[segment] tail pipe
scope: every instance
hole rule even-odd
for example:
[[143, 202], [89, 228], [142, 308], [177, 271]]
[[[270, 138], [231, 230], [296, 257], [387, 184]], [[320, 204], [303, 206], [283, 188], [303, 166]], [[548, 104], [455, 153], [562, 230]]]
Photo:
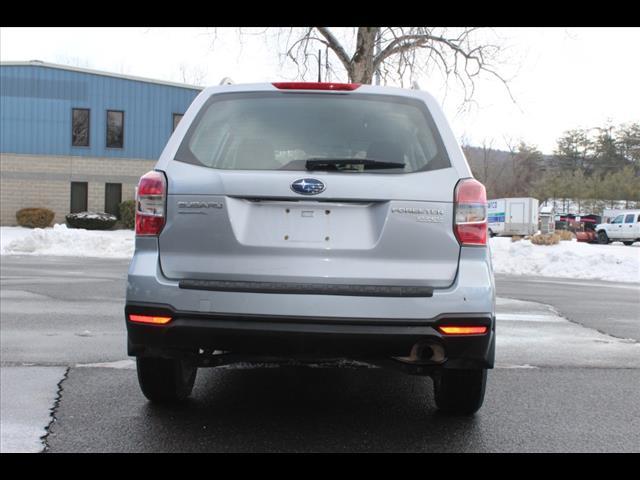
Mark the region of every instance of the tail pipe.
[[408, 357], [394, 357], [395, 359], [404, 363], [413, 364], [439, 364], [444, 362], [446, 358], [444, 348], [440, 343], [433, 341], [425, 341], [414, 344]]

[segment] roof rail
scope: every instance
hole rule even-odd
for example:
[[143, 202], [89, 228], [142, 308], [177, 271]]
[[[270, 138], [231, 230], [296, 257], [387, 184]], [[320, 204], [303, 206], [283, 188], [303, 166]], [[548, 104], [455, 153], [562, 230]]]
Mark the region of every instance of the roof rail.
[[225, 77], [220, 81], [219, 85], [232, 85], [234, 84], [233, 80], [229, 77]]

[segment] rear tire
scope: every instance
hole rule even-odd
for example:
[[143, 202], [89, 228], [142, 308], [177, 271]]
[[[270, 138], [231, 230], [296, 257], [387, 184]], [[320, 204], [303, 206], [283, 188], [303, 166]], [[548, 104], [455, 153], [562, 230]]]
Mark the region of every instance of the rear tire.
[[599, 244], [606, 244], [610, 243], [610, 241], [606, 232], [602, 230], [597, 233], [597, 240]]
[[623, 241], [623, 244], [627, 246], [631, 246], [634, 242], [635, 241]]
[[197, 367], [188, 364], [185, 360], [148, 357], [137, 357], [137, 371], [139, 384], [142, 391], [146, 398], [155, 403], [166, 404], [172, 404], [181, 402], [187, 399], [193, 388], [197, 371]]
[[459, 370], [455, 369], [449, 370], [444, 369], [433, 379], [434, 385], [435, 402], [438, 408], [445, 413], [463, 415], [472, 415], [482, 406], [485, 393], [487, 377], [487, 369], [481, 369]]

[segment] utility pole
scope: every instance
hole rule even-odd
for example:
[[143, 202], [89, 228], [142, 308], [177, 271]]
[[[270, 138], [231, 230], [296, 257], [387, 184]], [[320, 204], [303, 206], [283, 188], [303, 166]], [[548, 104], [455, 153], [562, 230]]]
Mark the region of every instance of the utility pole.
[[322, 80], [321, 79], [321, 49], [319, 49], [318, 52], [318, 80], [319, 84]]
[[[380, 42], [380, 36], [381, 30], [379, 29], [376, 35], [375, 44], [375, 52], [374, 59], [377, 58], [380, 53], [381, 49]], [[380, 66], [377, 67], [375, 74], [375, 85], [380, 85], [381, 78], [380, 73]]]
[[329, 67], [328, 58], [329, 54], [328, 47], [329, 49], [328, 45], [325, 50], [325, 82], [329, 81]]

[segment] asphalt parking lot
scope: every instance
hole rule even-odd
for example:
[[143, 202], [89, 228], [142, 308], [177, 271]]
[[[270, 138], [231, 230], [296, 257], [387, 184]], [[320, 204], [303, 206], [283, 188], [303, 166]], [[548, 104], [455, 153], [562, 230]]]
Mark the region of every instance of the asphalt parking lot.
[[133, 363], [126, 355], [122, 310], [127, 261], [52, 257], [2, 257], [2, 286], [0, 351], [2, 359], [2, 451], [11, 451], [17, 444], [25, 451], [72, 452], [286, 452], [453, 451], [476, 452], [640, 451], [640, 297], [637, 285], [518, 277], [497, 277], [499, 338], [496, 369], [490, 372], [485, 405], [473, 418], [448, 417], [435, 411], [430, 379], [346, 363], [338, 365], [247, 365], [199, 371], [192, 400], [178, 408], [157, 407], [148, 403], [139, 391]]

